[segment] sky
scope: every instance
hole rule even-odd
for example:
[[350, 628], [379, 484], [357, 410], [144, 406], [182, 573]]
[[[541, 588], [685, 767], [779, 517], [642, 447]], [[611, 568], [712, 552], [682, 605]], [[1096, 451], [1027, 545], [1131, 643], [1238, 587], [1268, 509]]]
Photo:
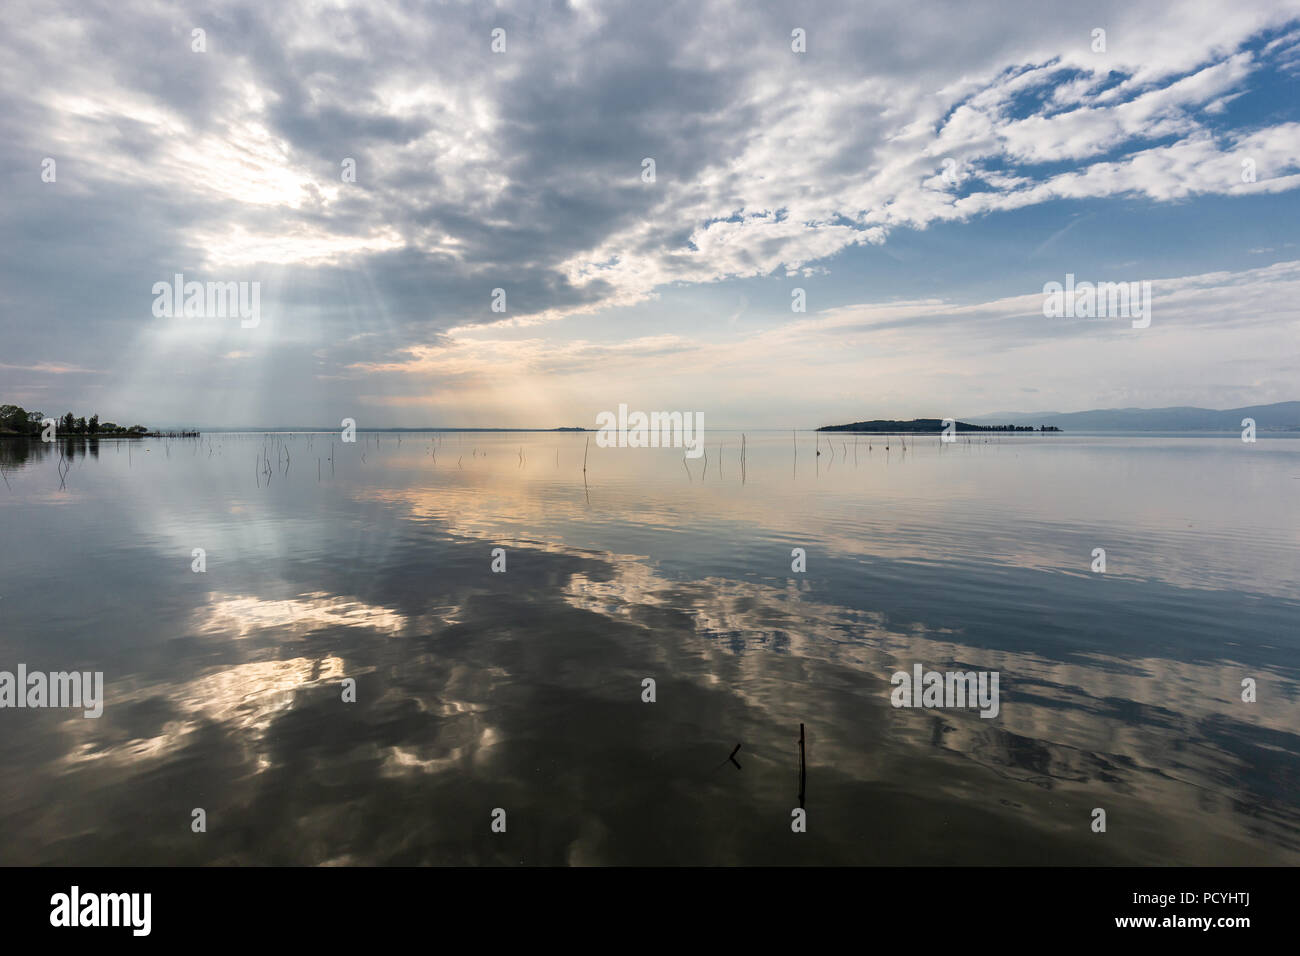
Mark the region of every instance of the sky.
[[[1300, 398], [1300, 8], [1293, 2], [1077, 3], [520, 2], [4, 2], [0, 22], [0, 402], [144, 425], [366, 427], [587, 425], [616, 408], [701, 412], [711, 427], [807, 427], [858, 420], [1180, 405], [1226, 408]], [[1044, 286], [1070, 276], [1089, 282], [1151, 282], [1150, 319], [1044, 317]], [[184, 282], [241, 283], [258, 294], [256, 318], [159, 313], [157, 285]]]

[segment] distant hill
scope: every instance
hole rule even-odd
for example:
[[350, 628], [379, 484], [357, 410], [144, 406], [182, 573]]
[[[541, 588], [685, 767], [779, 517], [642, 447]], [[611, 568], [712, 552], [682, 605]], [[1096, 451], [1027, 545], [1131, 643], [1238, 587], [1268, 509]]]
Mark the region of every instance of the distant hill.
[[972, 418], [972, 422], [980, 424], [1037, 424], [1047, 421], [1067, 431], [1211, 431], [1240, 432], [1242, 418], [1254, 418], [1258, 431], [1300, 431], [1300, 400], [1222, 410], [1185, 406], [1152, 409], [1136, 408], [1104, 409], [1070, 413], [1046, 412], [1002, 414]]

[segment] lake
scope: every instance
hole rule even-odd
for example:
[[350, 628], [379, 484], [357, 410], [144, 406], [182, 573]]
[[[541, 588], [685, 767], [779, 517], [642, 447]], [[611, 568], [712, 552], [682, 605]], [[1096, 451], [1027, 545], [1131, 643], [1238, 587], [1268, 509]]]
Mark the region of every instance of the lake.
[[[597, 448], [594, 433], [420, 433], [208, 434], [197, 440], [0, 442], [0, 671], [103, 672], [103, 716], [53, 706], [0, 709], [0, 862], [7, 864], [1300, 864], [1299, 439], [1044, 435], [932, 437], [760, 432], [739, 433], [707, 432], [707, 461], [670, 449]], [[998, 675], [996, 715], [969, 706], [895, 706], [900, 681], [920, 670]]]

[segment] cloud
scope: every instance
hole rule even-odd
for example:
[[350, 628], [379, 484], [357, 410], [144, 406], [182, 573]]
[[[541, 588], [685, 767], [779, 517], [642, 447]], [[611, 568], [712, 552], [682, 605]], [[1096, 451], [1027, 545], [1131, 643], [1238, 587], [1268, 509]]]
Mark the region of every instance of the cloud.
[[[131, 358], [143, 355], [200, 368], [203, 355], [251, 351], [224, 331], [181, 331], [151, 321], [149, 288], [175, 272], [220, 281], [261, 281], [265, 318], [258, 355], [317, 382], [347, 381], [416, 360], [445, 363], [438, 372], [482, 377], [472, 363], [497, 364], [457, 340], [454, 359], [442, 337], [495, 326], [521, 335], [561, 319], [603, 316], [613, 335], [630, 345], [646, 341], [645, 328], [612, 331], [623, 311], [670, 291], [767, 276], [823, 275], [837, 256], [862, 248], [887, 247], [905, 233], [1061, 202], [1139, 197], [1160, 204], [1191, 197], [1269, 195], [1300, 186], [1300, 124], [1277, 109], [1230, 122], [1239, 100], [1269, 71], [1287, 70], [1300, 49], [1294, 6], [1286, 3], [1203, 3], [1190, 9], [1138, 9], [1121, 1], [1082, 10], [1070, 4], [1012, 3], [939, 15], [903, 5], [777, 3], [440, 6], [434, 11], [404, 3], [107, 5], [14, 1], [0, 41], [0, 157], [6, 254], [0, 264], [0, 308], [36, 316], [10, 332], [10, 360], [47, 361], [53, 344], [68, 366], [112, 367], [121, 382], [118, 395], [147, 394]], [[540, 331], [556, 340], [518, 355], [559, 375], [585, 360], [618, 362], [578, 332]], [[288, 392], [262, 392], [259, 418], [291, 414]], [[808, 30], [808, 53], [790, 51], [790, 29]], [[54, 183], [39, 181], [41, 158], [58, 163]], [[507, 313], [492, 313], [492, 289], [506, 289]], [[1107, 52], [1092, 52], [1092, 29], [1107, 29]], [[506, 29], [507, 51], [490, 51], [491, 30]], [[191, 50], [191, 30], [206, 30], [207, 52]], [[642, 182], [642, 159], [655, 158], [656, 179]], [[963, 172], [959, 184], [944, 179], [944, 159]], [[1253, 163], [1255, 182], [1243, 182], [1242, 160]], [[344, 181], [344, 161], [355, 161], [355, 182]]]
[[[833, 309], [764, 331], [730, 332], [722, 337], [646, 336], [611, 344], [508, 337], [494, 329], [465, 329], [432, 347], [416, 346], [391, 362], [356, 366], [384, 389], [367, 396], [371, 404], [428, 407], [453, 388], [461, 402], [497, 409], [513, 425], [521, 407], [511, 396], [545, 393], [559, 418], [592, 424], [596, 412], [624, 400], [636, 407], [653, 407], [657, 393], [680, 396], [720, 425], [759, 421], [769, 425], [805, 425], [825, 407], [838, 409], [826, 423], [870, 411], [876, 417], [991, 413], [1010, 391], [1033, 392], [1046, 406], [1074, 409], [1115, 405], [1112, 395], [1154, 395], [1170, 386], [1160, 375], [1164, 364], [1179, 370], [1181, 402], [1194, 405], [1199, 372], [1212, 360], [1225, 378], [1217, 393], [1235, 398], [1255, 392], [1260, 402], [1288, 400], [1293, 392], [1287, 344], [1300, 330], [1293, 303], [1300, 298], [1300, 261], [1286, 261], [1251, 270], [1153, 278], [1152, 327], [1134, 331], [1127, 320], [1046, 320], [1041, 289], [975, 304], [926, 299], [879, 302]], [[863, 378], [863, 355], [873, 356], [870, 378]]]

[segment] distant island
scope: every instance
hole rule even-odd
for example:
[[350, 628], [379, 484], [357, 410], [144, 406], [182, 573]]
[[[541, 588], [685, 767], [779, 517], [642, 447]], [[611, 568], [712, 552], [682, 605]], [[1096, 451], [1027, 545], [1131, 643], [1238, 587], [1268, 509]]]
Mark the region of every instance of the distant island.
[[[946, 420], [936, 419], [915, 419], [910, 421], [890, 420], [873, 420], [840, 425], [820, 426], [817, 431], [829, 432], [833, 431], [881, 434], [942, 434]], [[1044, 425], [1036, 427], [1032, 425], [977, 425], [955, 420], [953, 430], [957, 433], [980, 432], [1058, 432], [1062, 430], [1056, 426]]]
[[[61, 419], [55, 419], [55, 437], [105, 438], [186, 437], [198, 437], [198, 431], [153, 432], [142, 425], [121, 426], [111, 422], [101, 422], [97, 413], [88, 418], [75, 416], [68, 411]], [[17, 405], [0, 405], [0, 437], [17, 437], [40, 438], [45, 430], [43, 423], [47, 416], [41, 411], [28, 411]]]

